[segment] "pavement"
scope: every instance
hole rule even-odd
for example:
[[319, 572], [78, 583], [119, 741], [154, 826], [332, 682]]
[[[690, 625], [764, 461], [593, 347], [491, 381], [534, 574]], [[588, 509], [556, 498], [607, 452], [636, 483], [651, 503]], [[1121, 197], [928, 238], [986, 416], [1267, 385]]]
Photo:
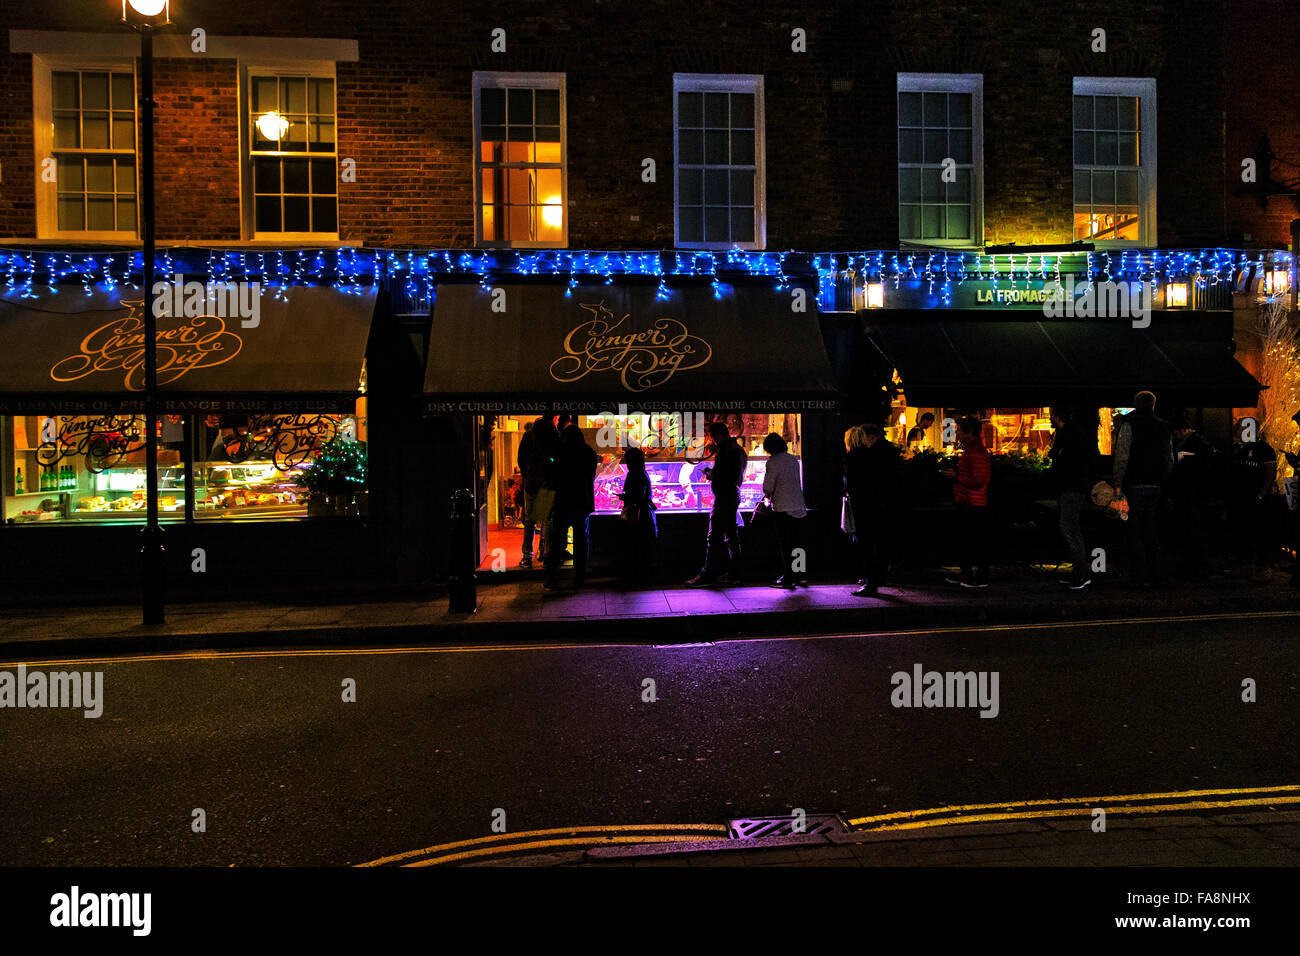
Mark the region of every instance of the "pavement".
[[97, 654], [120, 655], [238, 647], [323, 646], [537, 642], [684, 643], [775, 634], [907, 629], [1229, 613], [1249, 614], [1300, 610], [1300, 589], [1288, 587], [1289, 569], [1273, 571], [1261, 581], [1216, 575], [1207, 583], [1172, 582], [1154, 591], [1131, 588], [1104, 578], [1079, 593], [1060, 588], [1055, 568], [1024, 566], [1000, 571], [987, 591], [966, 590], [944, 583], [942, 571], [896, 587], [883, 587], [878, 598], [853, 598], [851, 582], [821, 583], [791, 592], [751, 583], [734, 586], [626, 588], [611, 581], [592, 580], [584, 588], [544, 592], [539, 576], [479, 574], [475, 613], [451, 613], [445, 592], [426, 598], [287, 602], [280, 600], [201, 602], [170, 606], [164, 624], [145, 627], [135, 605], [0, 608], [0, 651], [5, 657]]

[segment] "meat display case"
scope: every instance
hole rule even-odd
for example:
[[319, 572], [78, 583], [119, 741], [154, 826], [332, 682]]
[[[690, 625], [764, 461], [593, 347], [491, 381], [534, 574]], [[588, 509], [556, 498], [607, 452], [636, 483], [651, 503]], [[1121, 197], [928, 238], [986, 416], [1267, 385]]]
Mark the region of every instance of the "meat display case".
[[[704, 470], [712, 466], [712, 460], [695, 462], [682, 459], [647, 461], [645, 465], [651, 484], [651, 495], [658, 514], [709, 512], [713, 504], [713, 496], [709, 480], [704, 476]], [[617, 460], [600, 465], [595, 480], [595, 513], [617, 513], [623, 506], [618, 494], [622, 489], [626, 468]], [[766, 457], [749, 457], [740, 491], [740, 506], [742, 511], [752, 511], [763, 498], [762, 487], [765, 473]]]

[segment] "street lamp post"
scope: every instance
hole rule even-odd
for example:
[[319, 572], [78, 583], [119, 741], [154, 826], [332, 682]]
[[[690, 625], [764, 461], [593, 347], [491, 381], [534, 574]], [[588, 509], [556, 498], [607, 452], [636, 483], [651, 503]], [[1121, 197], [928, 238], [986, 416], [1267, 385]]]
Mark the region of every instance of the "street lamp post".
[[157, 322], [153, 306], [155, 262], [155, 234], [153, 84], [153, 33], [170, 24], [170, 0], [122, 0], [122, 21], [141, 36], [141, 71], [139, 92], [141, 195], [141, 225], [143, 254], [145, 381], [146, 522], [142, 537], [141, 559], [143, 624], [161, 624], [164, 619], [163, 577], [164, 573], [162, 532], [158, 515], [157, 433], [158, 429], [157, 353], [156, 348]]

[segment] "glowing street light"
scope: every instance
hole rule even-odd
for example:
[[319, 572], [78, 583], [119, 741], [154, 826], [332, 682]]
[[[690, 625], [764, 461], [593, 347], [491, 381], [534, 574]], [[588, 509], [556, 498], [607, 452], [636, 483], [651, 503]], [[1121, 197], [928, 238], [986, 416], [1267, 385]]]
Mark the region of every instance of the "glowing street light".
[[261, 114], [256, 121], [256, 126], [261, 135], [268, 140], [277, 142], [281, 141], [289, 129], [290, 123], [284, 116], [277, 111], [273, 110]]

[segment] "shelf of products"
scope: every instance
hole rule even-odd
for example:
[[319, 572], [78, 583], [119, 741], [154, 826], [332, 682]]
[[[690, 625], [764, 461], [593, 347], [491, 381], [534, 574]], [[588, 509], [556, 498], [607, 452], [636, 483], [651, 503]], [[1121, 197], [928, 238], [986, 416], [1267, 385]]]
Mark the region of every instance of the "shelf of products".
[[[686, 461], [646, 461], [646, 470], [651, 482], [651, 496], [658, 512], [689, 513], [710, 511], [714, 502], [710, 482], [702, 473], [713, 464], [712, 459], [698, 462]], [[595, 479], [596, 513], [616, 513], [622, 508], [621, 492], [626, 472], [626, 467], [616, 460], [601, 464]], [[749, 458], [740, 490], [740, 510], [752, 511], [764, 497], [762, 487], [765, 474], [766, 458]]]

